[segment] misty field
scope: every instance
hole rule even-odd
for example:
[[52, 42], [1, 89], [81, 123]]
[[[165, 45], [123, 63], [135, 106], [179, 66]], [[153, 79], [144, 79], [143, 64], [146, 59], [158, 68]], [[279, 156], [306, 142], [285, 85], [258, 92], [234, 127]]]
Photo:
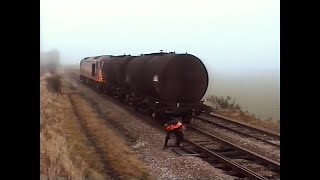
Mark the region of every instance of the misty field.
[[279, 71], [275, 70], [267, 70], [259, 72], [251, 70], [250, 73], [246, 72], [239, 71], [235, 72], [231, 72], [223, 70], [215, 70], [220, 73], [211, 74], [209, 73], [210, 80], [208, 89], [204, 98], [206, 99], [213, 95], [221, 98], [222, 97], [227, 98], [227, 96], [232, 97], [232, 101], [235, 97], [236, 103], [240, 106], [243, 111], [248, 113], [253, 114], [258, 118], [262, 120], [277, 122], [280, 121], [280, 86]]

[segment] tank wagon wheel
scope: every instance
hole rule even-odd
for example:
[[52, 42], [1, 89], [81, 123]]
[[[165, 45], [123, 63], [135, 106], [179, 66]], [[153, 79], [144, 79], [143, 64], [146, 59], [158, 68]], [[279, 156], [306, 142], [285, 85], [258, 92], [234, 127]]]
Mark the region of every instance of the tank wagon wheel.
[[102, 89], [100, 85], [98, 83], [96, 86], [96, 90], [100, 95], [102, 93]]
[[134, 111], [138, 112], [139, 108], [136, 106], [132, 107], [134, 108]]
[[137, 112], [138, 111], [138, 107], [137, 104], [133, 103], [129, 103], [130, 107], [131, 105], [132, 110], [136, 111]]
[[201, 112], [200, 110], [196, 110], [194, 113], [194, 115], [199, 116]]
[[192, 111], [190, 112], [186, 112], [186, 113], [182, 115], [182, 120], [184, 124], [189, 124], [191, 122], [192, 116]]
[[155, 111], [154, 113], [153, 111], [152, 117], [157, 120], [165, 119], [163, 118], [164, 116], [165, 115], [161, 112]]
[[152, 111], [154, 110], [149, 109], [147, 113], [147, 115], [153, 117], [154, 112]]
[[132, 106], [130, 107], [133, 111], [137, 111], [137, 107], [136, 107], [132, 104], [131, 103], [128, 105]]
[[167, 119], [163, 112], [160, 112], [158, 111], [159, 112], [155, 111], [157, 112], [152, 111], [151, 115], [153, 119], [154, 119], [162, 123], [163, 124], [167, 123], [166, 122], [165, 120]]
[[125, 97], [126, 98], [123, 94], [121, 97], [120, 95], [119, 101], [120, 99], [120, 103], [125, 104], [127, 104], [126, 101]]

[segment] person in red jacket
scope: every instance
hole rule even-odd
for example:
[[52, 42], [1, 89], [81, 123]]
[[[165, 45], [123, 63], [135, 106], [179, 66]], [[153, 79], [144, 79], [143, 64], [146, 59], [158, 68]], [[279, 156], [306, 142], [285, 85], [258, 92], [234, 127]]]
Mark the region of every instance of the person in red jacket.
[[178, 147], [179, 147], [181, 142], [182, 142], [184, 137], [183, 130], [183, 124], [177, 120], [173, 119], [169, 119], [171, 120], [164, 124], [165, 128], [167, 134], [165, 138], [165, 142], [164, 147], [167, 147], [167, 144], [170, 138], [171, 134], [175, 134], [176, 139], [175, 146]]

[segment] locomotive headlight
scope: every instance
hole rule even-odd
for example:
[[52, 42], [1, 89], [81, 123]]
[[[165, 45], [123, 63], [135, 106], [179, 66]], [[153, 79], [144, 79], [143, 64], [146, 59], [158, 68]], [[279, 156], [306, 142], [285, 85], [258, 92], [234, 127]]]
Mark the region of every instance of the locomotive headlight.
[[103, 80], [103, 77], [100, 77], [101, 80]]

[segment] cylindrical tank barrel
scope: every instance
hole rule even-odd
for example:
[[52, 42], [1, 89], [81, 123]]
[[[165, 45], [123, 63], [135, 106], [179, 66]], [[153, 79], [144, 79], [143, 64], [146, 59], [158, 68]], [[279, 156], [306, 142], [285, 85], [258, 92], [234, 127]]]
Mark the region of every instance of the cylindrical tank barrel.
[[135, 56], [123, 56], [115, 59], [112, 63], [113, 63], [114, 73], [115, 73], [114, 76], [116, 85], [120, 87], [125, 87], [127, 86], [126, 82], [127, 72], [127, 66], [129, 62]]
[[152, 81], [149, 81], [150, 78], [147, 76], [148, 68], [148, 62], [153, 58], [157, 56], [158, 55], [142, 55], [144, 56], [139, 56], [134, 58], [128, 63], [127, 72], [127, 81], [131, 89], [141, 94], [142, 95], [150, 95], [150, 91], [152, 91]]
[[134, 58], [129, 62], [127, 70], [128, 82], [130, 86], [134, 90], [150, 97], [160, 98], [160, 100], [170, 103], [174, 103], [178, 102], [185, 103], [195, 103], [199, 102], [206, 92], [208, 85], [208, 74], [205, 67], [199, 58], [189, 54], [165, 54], [163, 55], [147, 55]]

